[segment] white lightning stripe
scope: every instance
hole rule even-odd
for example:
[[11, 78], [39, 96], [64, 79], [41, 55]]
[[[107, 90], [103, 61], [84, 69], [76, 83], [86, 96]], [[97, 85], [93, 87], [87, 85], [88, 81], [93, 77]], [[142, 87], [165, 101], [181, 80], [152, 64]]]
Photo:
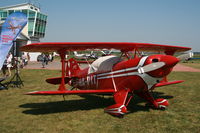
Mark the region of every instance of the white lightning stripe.
[[117, 110], [121, 110], [121, 108], [125, 107], [125, 105], [121, 105], [121, 106], [117, 108], [111, 108], [106, 110], [108, 111], [112, 111]]
[[163, 105], [159, 105], [159, 108], [163, 108], [166, 109], [167, 107]]
[[102, 77], [96, 78], [99, 79], [106, 79], [111, 78], [122, 77], [126, 76], [139, 75], [139, 73], [137, 72], [129, 72], [131, 73], [126, 73], [122, 74], [114, 75]]
[[96, 76], [103, 76], [113, 74], [124, 72], [129, 71], [136, 70], [141, 66], [143, 66], [145, 62], [148, 57], [149, 56], [144, 56], [146, 57], [142, 57], [140, 61], [136, 67], [133, 67], [119, 70], [105, 73], [99, 74]]
[[[99, 74], [96, 76], [102, 76], [114, 74], [118, 73], [125, 72], [128, 70], [126, 69], [122, 69], [120, 70], [114, 71], [106, 73]], [[132, 67], [134, 68], [129, 68], [129, 69], [136, 70], [138, 68], [136, 67]], [[131, 70], [129, 70], [129, 71], [130, 71]]]
[[133, 75], [141, 77], [146, 84], [147, 84], [149, 90], [154, 84], [158, 83], [156, 82], [162, 80], [162, 78], [156, 78], [150, 76], [150, 75], [143, 73], [145, 74], [141, 74], [137, 72], [128, 72], [130, 73], [125, 73], [121, 74], [113, 75], [108, 76], [100, 77], [97, 78], [97, 81], [101, 79], [106, 79], [111, 78], [122, 77], [131, 76], [135, 76]]
[[[145, 62], [148, 57], [149, 56], [144, 56], [146, 57], [142, 57], [140, 61], [136, 67], [129, 68], [116, 71], [114, 71], [106, 73], [98, 74], [97, 77], [97, 82], [98, 84], [98, 80], [103, 79], [114, 78], [118, 77], [133, 76], [133, 75], [141, 77], [148, 87], [149, 90], [153, 85], [154, 85], [158, 82], [156, 81], [160, 81], [163, 79], [161, 78], [156, 78], [149, 75], [143, 72], [145, 71], [143, 70], [139, 68], [144, 65]], [[139, 70], [135, 72], [127, 72], [132, 70], [136, 70], [139, 69], [141, 70]], [[117, 73], [121, 73], [119, 72], [126, 72], [121, 74], [116, 74]], [[115, 74], [117, 75], [111, 75], [111, 74]], [[102, 76], [104, 77], [101, 77]]]
[[124, 105], [121, 106], [117, 108], [106, 109], [105, 112], [111, 113], [115, 113], [124, 114], [122, 111], [122, 108], [126, 106]]
[[161, 100], [163, 101], [157, 102], [159, 104], [163, 103], [167, 101], [166, 99]]
[[144, 72], [144, 70], [141, 66], [139, 69], [138, 67], [138, 72], [141, 74], [145, 73]]

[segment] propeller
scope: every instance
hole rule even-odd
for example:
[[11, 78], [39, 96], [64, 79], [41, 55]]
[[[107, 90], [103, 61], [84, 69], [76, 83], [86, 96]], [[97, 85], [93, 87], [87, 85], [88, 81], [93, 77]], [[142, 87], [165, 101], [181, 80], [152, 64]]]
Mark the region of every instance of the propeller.
[[165, 65], [165, 62], [155, 62], [157, 63], [152, 63], [139, 68], [138, 71], [141, 75], [142, 74], [148, 72], [153, 71], [162, 67]]
[[191, 52], [177, 56], [178, 59], [183, 61], [188, 60], [194, 56], [193, 52]]

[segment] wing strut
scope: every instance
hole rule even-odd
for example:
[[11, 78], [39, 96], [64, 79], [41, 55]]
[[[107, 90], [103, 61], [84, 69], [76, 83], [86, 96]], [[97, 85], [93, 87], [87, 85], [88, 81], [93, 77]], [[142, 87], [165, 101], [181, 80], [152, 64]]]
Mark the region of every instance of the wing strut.
[[134, 58], [141, 57], [142, 56], [140, 52], [136, 47], [133, 51], [134, 55]]
[[60, 91], [62, 91], [67, 90], [67, 89], [65, 85], [65, 73], [66, 75], [65, 70], [65, 64], [66, 60], [65, 62], [66, 50], [64, 49], [59, 51], [58, 52], [61, 58], [62, 68], [61, 67], [62, 71], [62, 76], [61, 74], [62, 77], [60, 85], [58, 89]]
[[[122, 54], [121, 57], [124, 55], [128, 60], [133, 58], [142, 57], [142, 55], [140, 51], [136, 48], [133, 49], [133, 50], [129, 52], [130, 51], [125, 51], [121, 50]], [[130, 54], [130, 52], [131, 52], [131, 53]]]

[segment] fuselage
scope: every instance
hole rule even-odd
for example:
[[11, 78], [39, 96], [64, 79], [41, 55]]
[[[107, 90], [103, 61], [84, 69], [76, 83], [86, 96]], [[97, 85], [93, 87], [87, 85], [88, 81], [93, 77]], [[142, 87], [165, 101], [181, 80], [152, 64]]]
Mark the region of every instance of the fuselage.
[[[179, 60], [175, 57], [167, 55], [152, 55], [150, 56], [146, 56], [138, 58], [130, 59], [125, 61], [121, 61], [113, 65], [112, 70], [103, 72], [99, 72], [89, 73], [89, 68], [84, 68], [86, 69], [80, 70], [77, 74], [77, 78], [75, 78], [71, 81], [71, 85], [80, 89], [113, 89], [117, 91], [121, 89], [130, 89], [130, 91], [142, 89], [151, 89], [173, 70], [172, 69], [174, 66], [178, 61]], [[149, 72], [143, 73], [139, 72], [138, 69], [149, 64], [155, 63], [158, 62], [163, 62], [166, 64], [160, 68], [157, 69]]]

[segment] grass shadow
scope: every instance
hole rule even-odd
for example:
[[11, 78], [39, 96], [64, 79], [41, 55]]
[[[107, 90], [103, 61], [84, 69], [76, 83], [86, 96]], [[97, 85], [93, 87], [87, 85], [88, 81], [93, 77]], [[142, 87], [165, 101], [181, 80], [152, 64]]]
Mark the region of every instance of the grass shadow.
[[[80, 99], [65, 101], [48, 102], [42, 103], [29, 103], [18, 106], [22, 108], [26, 108], [28, 109], [22, 112], [25, 114], [29, 114], [36, 115], [47, 114], [65, 112], [69, 112], [83, 110], [88, 110], [102, 108], [102, 110], [107, 107], [113, 104], [114, 104], [113, 96], [104, 98], [103, 96], [95, 95], [78, 95], [85, 99]], [[146, 102], [146, 101], [136, 96], [134, 96], [134, 97], [129, 104], [127, 108], [128, 108], [129, 113], [131, 113], [139, 111], [149, 111], [150, 109], [150, 107], [140, 105], [138, 104], [142, 102]], [[167, 98], [165, 99], [173, 98], [173, 96], [167, 96], [160, 92], [154, 92], [153, 95], [156, 98]]]
[[49, 102], [41, 103], [29, 103], [21, 105], [18, 107], [24, 108], [28, 108], [28, 110], [23, 111], [23, 113], [28, 114], [38, 115], [43, 114], [47, 114], [65, 112], [69, 112], [81, 110], [88, 110], [100, 108], [104, 108], [105, 107], [113, 104], [114, 102], [112, 97], [108, 98], [104, 98], [103, 96], [91, 95], [79, 95], [85, 99], [80, 99], [64, 101]]
[[[127, 108], [129, 113], [127, 114], [136, 112], [141, 111], [150, 111], [150, 109], [155, 109], [149, 106], [140, 105], [139, 103], [147, 103], [147, 101], [143, 99], [142, 99], [139, 97], [135, 95], [134, 96], [134, 97], [129, 104]], [[166, 93], [159, 92], [153, 91], [155, 92], [151, 92], [152, 96], [156, 99], [160, 98], [169, 99], [173, 98], [173, 96], [167, 95], [164, 94]]]

